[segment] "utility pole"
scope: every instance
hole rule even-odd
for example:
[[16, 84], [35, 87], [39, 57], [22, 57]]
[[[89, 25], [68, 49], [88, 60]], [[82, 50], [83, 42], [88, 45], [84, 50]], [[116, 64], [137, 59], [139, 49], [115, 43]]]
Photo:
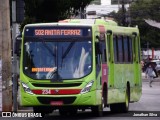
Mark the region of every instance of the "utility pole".
[[131, 26], [131, 13], [130, 8], [132, 0], [129, 0], [129, 4], [128, 15], [128, 20], [127, 18], [128, 22], [128, 26]]
[[122, 0], [122, 25], [125, 26], [126, 26], [126, 15], [125, 4], [124, 0]]
[[85, 18], [85, 11], [83, 5], [80, 9], [80, 18], [83, 19]]
[[120, 1], [118, 0], [118, 9], [120, 9]]
[[15, 44], [16, 40], [15, 42], [16, 36], [16, 11], [17, 13], [16, 8], [16, 2], [17, 2], [16, 0], [12, 0], [12, 43], [13, 41], [12, 48], [13, 52], [12, 50], [13, 57], [12, 64], [12, 74], [13, 88], [12, 87], [13, 91], [13, 111], [16, 112], [17, 112], [17, 108], [18, 110], [17, 105], [18, 107], [17, 102], [17, 90], [18, 86], [17, 85], [18, 81], [17, 72], [18, 67], [17, 66], [17, 57], [14, 52], [15, 50]]
[[85, 19], [86, 17], [86, 9], [83, 3], [83, 1], [80, 8], [80, 17], [81, 19]]
[[10, 9], [9, 0], [0, 0], [0, 57], [1, 55], [0, 59], [2, 60], [2, 111], [6, 112], [8, 111], [12, 111], [12, 83], [11, 78], [12, 80], [11, 73], [11, 42], [10, 25]]

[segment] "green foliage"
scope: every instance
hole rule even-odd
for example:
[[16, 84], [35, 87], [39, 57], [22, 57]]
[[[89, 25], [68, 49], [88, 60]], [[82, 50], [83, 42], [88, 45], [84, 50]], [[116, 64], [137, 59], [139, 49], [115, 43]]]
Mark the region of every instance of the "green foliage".
[[122, 22], [123, 18], [123, 13], [121, 7], [117, 13], [114, 11], [108, 14], [108, 16], [114, 18], [114, 19], [118, 24], [119, 25], [123, 26], [122, 25], [123, 20]]
[[[137, 0], [137, 1], [132, 3], [129, 9], [130, 9], [131, 22], [131, 26], [136, 26], [137, 24], [140, 30], [141, 38], [141, 45], [143, 48], [147, 48], [146, 47], [147, 40], [150, 44], [149, 48], [150, 47], [160, 47], [160, 29], [153, 27], [147, 24], [144, 20], [144, 19], [148, 19], [157, 20], [155, 21], [160, 22], [160, 0]], [[119, 24], [121, 23], [122, 15], [122, 10], [121, 10], [117, 13], [111, 13], [118, 22]], [[130, 11], [125, 12], [128, 14], [129, 12]]]
[[94, 0], [24, 0], [25, 4], [25, 19], [21, 25], [21, 27], [20, 29], [22, 30], [25, 24], [32, 23], [52, 22], [56, 22], [56, 21], [68, 18], [73, 15], [76, 15], [78, 10], [80, 10], [81, 7], [82, 9], [92, 1]]

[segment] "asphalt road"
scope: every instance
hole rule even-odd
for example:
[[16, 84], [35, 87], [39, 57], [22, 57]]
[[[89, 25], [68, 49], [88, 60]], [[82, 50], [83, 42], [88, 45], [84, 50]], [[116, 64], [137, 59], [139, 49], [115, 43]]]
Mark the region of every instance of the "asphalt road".
[[[60, 120], [71, 120], [69, 119], [78, 120], [89, 120], [87, 119], [94, 120], [160, 120], [160, 79], [156, 79], [153, 83], [151, 89], [149, 86], [148, 81], [147, 79], [143, 79], [142, 96], [139, 102], [131, 103], [130, 104], [129, 112], [127, 113], [117, 113], [115, 114], [111, 113], [109, 108], [105, 108], [104, 114], [103, 117], [93, 117], [93, 116], [89, 110], [84, 112], [79, 111], [77, 115], [75, 116], [71, 116], [63, 117], [59, 116], [59, 115], [58, 111], [54, 111], [53, 113], [46, 116], [45, 117], [44, 119]], [[31, 117], [29, 118], [22, 118], [18, 117], [14, 118], [13, 117], [11, 118], [2, 118], [5, 119], [13, 119], [17, 120], [20, 119], [27, 120], [31, 120], [36, 119]], [[32, 112], [31, 108], [30, 110], [26, 110], [26, 112]], [[23, 111], [18, 111], [21, 112]]]

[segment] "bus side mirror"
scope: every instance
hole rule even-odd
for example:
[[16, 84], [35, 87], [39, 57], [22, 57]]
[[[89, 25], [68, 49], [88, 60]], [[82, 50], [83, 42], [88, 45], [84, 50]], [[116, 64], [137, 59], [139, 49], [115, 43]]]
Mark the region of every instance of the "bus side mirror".
[[96, 59], [95, 57], [96, 61], [96, 65], [100, 65], [101, 63], [100, 58], [101, 60], [101, 53], [102, 55], [100, 48], [100, 42], [96, 42], [95, 45], [95, 49]]
[[106, 34], [108, 35], [112, 35], [112, 30], [107, 30]]
[[136, 37], [137, 35], [136, 31], [135, 33], [134, 31], [132, 34], [133, 37]]
[[96, 37], [95, 41], [97, 44], [100, 40], [100, 38], [97, 34]]
[[101, 49], [100, 43], [98, 42], [96, 42], [95, 45], [96, 50], [96, 54], [102, 54]]
[[19, 35], [16, 37], [15, 43], [14, 47], [15, 46], [14, 50], [14, 54], [17, 54], [15, 55], [20, 56], [21, 52], [21, 45], [22, 37], [23, 36]]

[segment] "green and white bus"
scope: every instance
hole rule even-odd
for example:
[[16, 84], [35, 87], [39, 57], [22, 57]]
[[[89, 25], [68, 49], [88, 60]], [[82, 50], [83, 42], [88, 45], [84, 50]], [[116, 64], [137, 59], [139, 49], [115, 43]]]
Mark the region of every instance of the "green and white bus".
[[116, 22], [110, 20], [96, 19], [68, 19], [55, 23], [51, 23], [29, 24], [25, 26], [22, 35], [21, 55], [20, 66], [20, 81], [21, 105], [27, 107], [33, 107], [34, 112], [43, 113], [43, 115], [49, 113], [58, 108], [60, 115], [75, 114], [79, 110], [91, 109], [94, 115], [101, 116], [105, 107], [109, 107], [112, 112], [128, 112], [130, 102], [136, 102], [140, 99], [142, 92], [141, 67], [140, 64], [140, 37], [138, 27], [126, 27], [118, 26]]

